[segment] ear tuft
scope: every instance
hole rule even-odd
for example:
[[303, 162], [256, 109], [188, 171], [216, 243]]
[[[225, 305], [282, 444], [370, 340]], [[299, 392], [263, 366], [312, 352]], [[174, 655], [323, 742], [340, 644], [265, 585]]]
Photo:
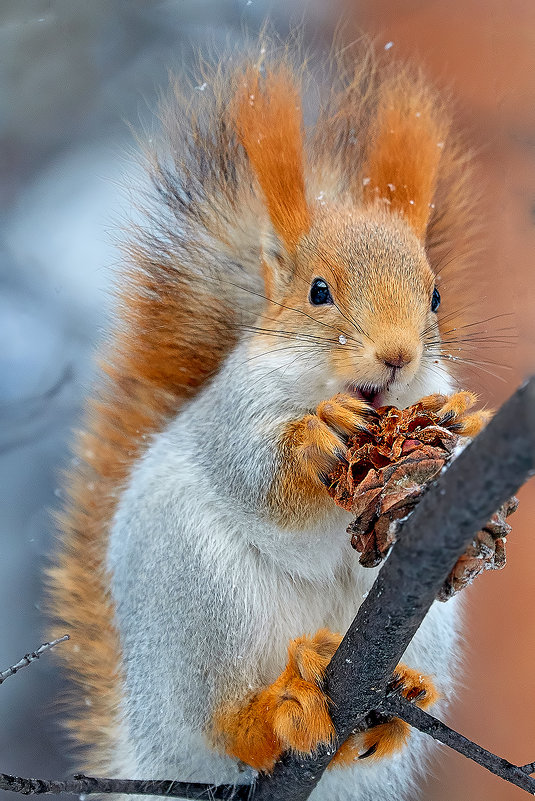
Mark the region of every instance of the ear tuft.
[[408, 222], [420, 239], [424, 240], [436, 186], [438, 169], [448, 131], [448, 124], [442, 111], [422, 82], [402, 76], [383, 87], [381, 99], [371, 131], [371, 141], [362, 175], [364, 201], [370, 203], [381, 201], [386, 202], [392, 210], [399, 212]]
[[310, 229], [310, 213], [306, 200], [303, 161], [303, 135], [299, 93], [288, 69], [282, 66], [268, 71], [261, 77], [258, 70], [251, 67], [239, 80], [240, 85], [235, 97], [234, 121], [239, 138], [245, 150], [265, 197], [268, 211], [275, 230], [290, 252], [294, 250], [300, 237]]

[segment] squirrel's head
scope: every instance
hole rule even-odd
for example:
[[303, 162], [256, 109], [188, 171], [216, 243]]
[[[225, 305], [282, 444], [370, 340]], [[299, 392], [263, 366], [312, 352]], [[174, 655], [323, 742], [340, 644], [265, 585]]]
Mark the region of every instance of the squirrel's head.
[[269, 229], [262, 234], [262, 259], [267, 305], [253, 337], [252, 348], [257, 354], [266, 354], [268, 369], [312, 403], [329, 393], [352, 390], [376, 405], [389, 402], [402, 405], [428, 393], [426, 377], [436, 370], [429, 345], [436, 346], [439, 336], [436, 311], [441, 300], [425, 253], [425, 239], [446, 130], [441, 114], [427, 95], [411, 98], [395, 87], [384, 90], [364, 162], [356, 168], [357, 175], [344, 186], [332, 180], [334, 188], [310, 199], [305, 176], [313, 171], [312, 163], [304, 167], [302, 121], [297, 91], [283, 69], [260, 78], [256, 73], [246, 76], [246, 90], [237, 104], [236, 128], [265, 201]]
[[270, 371], [278, 361], [283, 380], [299, 381], [312, 398], [339, 391], [351, 391], [377, 405], [404, 397], [407, 388], [416, 382], [420, 396], [426, 393], [425, 373], [433, 359], [426, 357], [426, 345], [438, 337], [437, 311], [440, 298], [424, 249], [418, 238], [403, 220], [379, 209], [359, 212], [352, 210], [326, 206], [316, 213], [310, 229], [299, 241], [292, 255], [280, 250], [274, 241], [264, 246], [264, 268], [268, 301], [252, 345], [257, 352], [270, 352]]

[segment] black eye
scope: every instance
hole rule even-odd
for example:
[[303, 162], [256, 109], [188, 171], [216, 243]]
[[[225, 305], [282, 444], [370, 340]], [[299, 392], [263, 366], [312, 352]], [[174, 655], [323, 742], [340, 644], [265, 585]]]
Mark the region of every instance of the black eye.
[[436, 312], [440, 306], [441, 298], [440, 294], [437, 288], [435, 287], [433, 292], [431, 306], [431, 310], [432, 312]]
[[332, 304], [333, 300], [327, 283], [322, 278], [317, 278], [312, 283], [309, 297], [310, 301], [313, 305]]

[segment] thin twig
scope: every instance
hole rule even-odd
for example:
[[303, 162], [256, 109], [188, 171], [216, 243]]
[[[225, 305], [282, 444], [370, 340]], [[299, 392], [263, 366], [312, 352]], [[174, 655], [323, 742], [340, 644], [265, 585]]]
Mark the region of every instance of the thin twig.
[[69, 635], [64, 635], [64, 636], [53, 641], [42, 644], [41, 646], [34, 651], [25, 655], [20, 661], [0, 673], [0, 685], [9, 677], [17, 673], [21, 669], [27, 666], [40, 657], [45, 652], [59, 644], [69, 639]]
[[41, 794], [56, 794], [69, 793], [78, 795], [101, 794], [127, 794], [164, 796], [207, 801], [247, 801], [251, 795], [251, 787], [244, 785], [227, 785], [215, 786], [204, 784], [164, 780], [127, 780], [87, 777], [79, 773], [72, 779], [63, 781], [22, 778], [0, 773], [0, 789], [28, 795]]
[[386, 697], [381, 705], [379, 711], [400, 717], [412, 726], [427, 734], [477, 763], [501, 778], [535, 795], [535, 779], [531, 778], [528, 774], [535, 771], [534, 763], [523, 767], [514, 765], [507, 760], [497, 756], [450, 728], [440, 721], [412, 704], [398, 694]]

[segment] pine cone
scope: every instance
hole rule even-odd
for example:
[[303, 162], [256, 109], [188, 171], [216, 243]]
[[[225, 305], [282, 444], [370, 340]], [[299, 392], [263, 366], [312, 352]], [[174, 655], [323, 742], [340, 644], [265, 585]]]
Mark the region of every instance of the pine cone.
[[445, 582], [437, 597], [440, 601], [445, 601], [470, 584], [482, 572], [489, 569], [502, 569], [506, 564], [505, 541], [512, 528], [506, 521], [506, 517], [513, 513], [518, 506], [518, 499], [513, 496], [495, 513], [487, 525], [476, 536], [465, 552], [458, 560]]
[[[357, 516], [348, 528], [352, 545], [360, 554], [360, 565], [373, 568], [383, 560], [396, 539], [399, 522], [411, 512], [429, 483], [438, 476], [462, 438], [455, 432], [458, 421], [452, 416], [440, 418], [431, 405], [420, 402], [403, 410], [390, 406], [380, 407], [367, 429], [356, 433], [348, 440], [346, 457], [347, 464], [340, 462], [329, 476], [328, 490], [336, 503]], [[499, 510], [482, 532], [477, 535], [467, 552], [459, 559], [439, 595], [441, 600], [446, 600], [473, 580], [478, 573], [488, 569], [499, 569], [505, 565], [504, 538], [511, 528], [505, 523], [505, 517], [517, 508], [513, 499]]]

